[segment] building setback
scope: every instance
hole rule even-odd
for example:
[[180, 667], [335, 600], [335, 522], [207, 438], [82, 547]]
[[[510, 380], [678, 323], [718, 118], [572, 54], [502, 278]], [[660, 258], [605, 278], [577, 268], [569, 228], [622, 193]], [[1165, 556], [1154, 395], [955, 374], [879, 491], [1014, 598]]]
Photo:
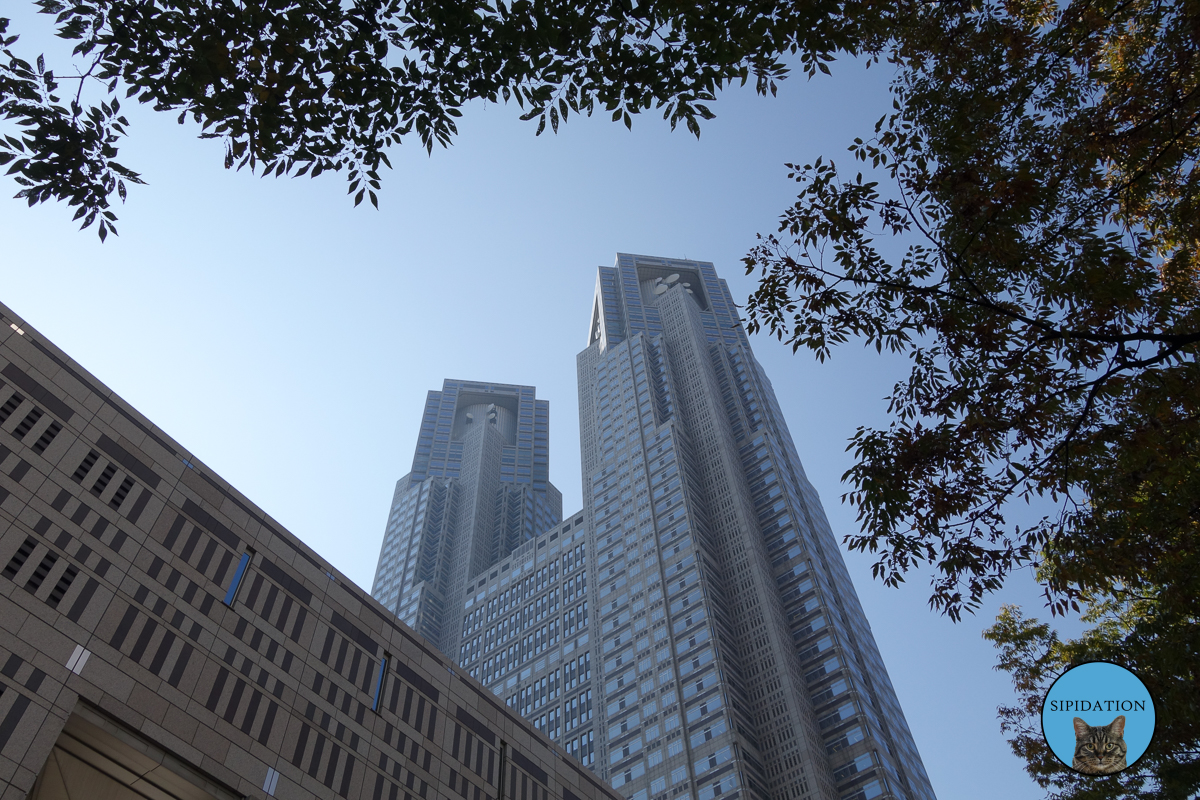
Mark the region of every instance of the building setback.
[[590, 527], [581, 511], [514, 551], [510, 557], [468, 585], [462, 615], [461, 645], [458, 652], [460, 665], [541, 731], [584, 765], [604, 775], [598, 755], [603, 737], [596, 724], [601, 694], [599, 662], [596, 658], [590, 602], [594, 571], [589, 560]]
[[768, 379], [755, 359], [728, 289], [710, 263], [619, 254], [615, 267], [599, 269], [587, 347], [577, 358], [584, 509], [467, 579], [457, 657], [462, 667], [631, 800], [795, 799], [848, 800], [935, 800], [925, 771], [816, 492], [808, 482]]
[[401, 622], [5, 307], [0, 307], [0, 630], [0, 800], [56, 800], [69, 797], [227, 799], [244, 797], [510, 800], [616, 798], [615, 794]]
[[411, 472], [397, 481], [371, 594], [448, 654], [458, 651], [465, 583], [509, 555], [515, 548], [561, 520], [561, 494], [548, 479], [549, 406], [545, 400], [536, 400], [534, 387], [446, 380], [441, 391], [428, 392]]

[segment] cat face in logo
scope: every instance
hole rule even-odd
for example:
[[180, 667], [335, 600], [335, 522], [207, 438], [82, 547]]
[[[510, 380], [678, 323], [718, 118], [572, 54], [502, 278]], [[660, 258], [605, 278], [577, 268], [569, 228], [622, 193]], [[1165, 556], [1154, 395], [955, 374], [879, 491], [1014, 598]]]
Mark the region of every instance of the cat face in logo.
[[1082, 718], [1075, 717], [1073, 721], [1076, 735], [1076, 746], [1072, 767], [1079, 772], [1087, 774], [1108, 774], [1117, 772], [1126, 768], [1126, 754], [1127, 748], [1123, 738], [1126, 716], [1120, 715], [1111, 723], [1105, 726], [1089, 726]]

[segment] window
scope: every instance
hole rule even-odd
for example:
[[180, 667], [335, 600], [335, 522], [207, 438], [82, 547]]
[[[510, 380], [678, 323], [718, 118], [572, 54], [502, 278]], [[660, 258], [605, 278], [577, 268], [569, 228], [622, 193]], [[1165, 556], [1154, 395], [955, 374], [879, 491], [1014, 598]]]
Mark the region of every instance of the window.
[[254, 553], [255, 552], [248, 548], [241, 557], [230, 585], [223, 602], [227, 605], [232, 606], [236, 598], [237, 593], [246, 571]]
[[18, 393], [14, 393], [8, 399], [0, 408], [0, 423], [7, 421], [8, 417], [19, 407], [24, 400], [24, 396]]
[[381, 660], [375, 686], [372, 706], [372, 710], [378, 713], [383, 696], [388, 664], [391, 656], [385, 652]]
[[43, 453], [62, 429], [62, 427], [57, 421], [53, 421], [34, 444], [31, 448], [39, 454]]

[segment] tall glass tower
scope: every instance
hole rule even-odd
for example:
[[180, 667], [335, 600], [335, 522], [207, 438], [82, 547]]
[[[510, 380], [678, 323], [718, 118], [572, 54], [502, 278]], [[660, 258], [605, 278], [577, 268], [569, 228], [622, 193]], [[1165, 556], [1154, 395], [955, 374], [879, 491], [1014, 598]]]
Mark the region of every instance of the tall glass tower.
[[410, 473], [397, 481], [371, 594], [448, 654], [457, 651], [466, 581], [509, 555], [514, 548], [561, 521], [561, 494], [548, 479], [548, 402], [536, 399], [534, 387], [446, 380], [441, 391], [429, 391]]
[[[586, 349], [577, 356], [584, 509], [522, 541], [494, 548], [495, 535], [455, 539], [455, 559], [455, 594], [439, 593], [439, 638], [464, 669], [631, 800], [873, 800], [935, 800], [929, 782], [817, 494], [807, 480], [769, 381], [754, 358], [728, 289], [710, 263], [620, 254], [614, 267], [599, 269]], [[412, 558], [387, 550], [394, 540], [413, 550], [426, 487], [438, 487], [426, 465], [448, 465], [454, 442], [462, 400], [433, 399], [425, 414], [428, 431], [446, 434], [441, 452], [423, 435], [412, 473], [399, 483], [380, 565]], [[422, 586], [377, 578], [375, 595], [421, 624]], [[387, 575], [414, 575], [412, 565]], [[426, 542], [449, 542], [424, 533]]]
[[817, 494], [806, 477], [769, 381], [754, 357], [728, 288], [709, 263], [619, 254], [614, 267], [599, 269], [587, 349], [577, 356], [585, 510], [590, 521], [603, 719], [601, 753], [608, 778], [618, 790], [634, 798], [716, 797], [933, 800], [933, 792]]

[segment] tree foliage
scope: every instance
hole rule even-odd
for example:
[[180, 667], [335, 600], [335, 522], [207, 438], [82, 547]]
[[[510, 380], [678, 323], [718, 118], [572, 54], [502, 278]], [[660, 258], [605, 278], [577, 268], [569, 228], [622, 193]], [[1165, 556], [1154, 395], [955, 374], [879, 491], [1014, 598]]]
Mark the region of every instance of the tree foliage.
[[[869, 174], [851, 177], [825, 159], [792, 169], [801, 191], [774, 235], [763, 236], [744, 262], [761, 280], [748, 308], [751, 325], [824, 358], [850, 338], [911, 358], [911, 370], [889, 396], [892, 421], [885, 429], [860, 428], [850, 442], [856, 462], [846, 475], [864, 533], [847, 538], [849, 547], [878, 554], [874, 574], [893, 586], [919, 565], [933, 565], [931, 605], [957, 619], [1022, 566], [1035, 566], [1053, 614], [1082, 608], [1097, 627], [1077, 643], [1058, 643], [1045, 628], [1009, 612], [992, 631], [1024, 700], [1004, 717], [1034, 777], [1068, 797], [1185, 797], [1197, 789], [1199, 689], [1195, 669], [1200, 611], [1200, 363], [1200, 4], [1144, 0], [1055, 3], [1036, 0], [925, 5], [898, 13], [892, 33], [895, 109], [849, 151]], [[1152, 675], [1151, 691], [1177, 713], [1138, 775], [1084, 786], [1039, 747], [1025, 720], [1045, 682], [1069, 663], [1108, 657]]]
[[[248, 166], [276, 175], [300, 175], [345, 170], [356, 205], [366, 197], [375, 205], [387, 149], [414, 133], [427, 149], [450, 143], [464, 105], [472, 101], [514, 101], [541, 134], [548, 121], [553, 131], [572, 114], [603, 110], [629, 127], [633, 115], [653, 107], [698, 135], [699, 121], [713, 116], [706, 104], [725, 83], [753, 79], [759, 93], [772, 92], [788, 71], [780, 56], [796, 53], [807, 73], [824, 70], [833, 53], [873, 38], [874, 11], [832, 1], [757, 0], [749, 4], [615, 0], [465, 0], [61, 0], [35, 0], [41, 12], [55, 15], [58, 35], [74, 43], [77, 73], [68, 80], [16, 55], [17, 37], [6, 36], [0, 71], [0, 116], [23, 128], [24, 136], [0, 139], [0, 157], [24, 188], [19, 195], [34, 203], [56, 198], [78, 207], [86, 225], [100, 218], [102, 238], [113, 220], [108, 200], [115, 190], [124, 199], [123, 181], [141, 182], [136, 174], [114, 162], [116, 136], [125, 131], [116, 97], [85, 109], [80, 101], [92, 81], [105, 93], [127, 97], [201, 124], [202, 135], [226, 142], [225, 167]], [[79, 89], [71, 102], [54, 93], [65, 79]]]
[[[1104, 800], [1108, 798], [1141, 798], [1145, 800], [1188, 800], [1200, 786], [1200, 717], [1195, 700], [1195, 683], [1200, 679], [1194, 654], [1200, 651], [1200, 630], [1188, 614], [1164, 613], [1153, 597], [1114, 596], [1094, 597], [1086, 619], [1095, 626], [1079, 639], [1062, 642], [1048, 624], [1026, 618], [1018, 608], [1005, 605], [996, 622], [984, 635], [1000, 648], [1000, 668], [1011, 674], [1017, 693], [1017, 703], [1000, 708], [1001, 728], [1010, 735], [1013, 752], [1027, 764], [1027, 770], [1052, 800]], [[1142, 679], [1155, 702], [1156, 728], [1152, 743], [1142, 759], [1120, 774], [1102, 777], [1081, 775], [1065, 768], [1052, 753], [1042, 734], [1040, 715], [1042, 704], [1054, 680], [1069, 668], [1095, 660], [1107, 660], [1130, 668]], [[1193, 576], [1189, 587], [1200, 592], [1200, 583]], [[1191, 650], [1178, 649], [1181, 642], [1190, 644]]]
[[10, 49], [17, 37], [5, 35], [10, 21], [0, 18], [0, 42], [7, 65], [0, 65], [0, 114], [26, 127], [22, 137], [7, 135], [0, 139], [0, 166], [10, 164], [8, 171], [22, 187], [15, 197], [27, 200], [30, 206], [54, 198], [66, 201], [69, 207], [76, 208], [75, 219], [83, 218], [82, 228], [97, 222], [100, 239], [105, 239], [116, 218], [108, 200], [115, 191], [123, 201], [126, 196], [125, 182], [143, 183], [140, 177], [114, 160], [117, 154], [116, 141], [128, 123], [120, 113], [119, 99], [84, 110], [77, 97], [65, 107], [56, 93], [59, 84], [40, 56], [34, 65], [15, 57]]
[[[948, 14], [936, 7], [919, 13], [893, 59], [901, 66], [895, 113], [879, 121], [874, 139], [851, 146], [854, 157], [887, 170], [898, 191], [885, 197], [877, 182], [843, 178], [831, 161], [793, 169], [802, 193], [783, 217], [779, 235], [767, 236], [745, 261], [763, 277], [748, 309], [752, 324], [826, 358], [832, 346], [860, 336], [878, 348], [909, 354], [914, 366], [890, 397], [895, 423], [885, 431], [860, 429], [852, 444], [860, 463], [848, 473], [867, 533], [851, 545], [882, 553], [876, 570], [891, 583], [922, 560], [940, 565], [932, 603], [954, 615], [973, 607], [1015, 567], [1049, 558], [1047, 579], [1060, 611], [1083, 587], [1112, 580], [1071, 567], [1096, 555], [1096, 532], [1135, 523], [1138, 496], [1149, 495], [1160, 526], [1155, 535], [1126, 538], [1120, 547], [1145, 546], [1137, 562], [1112, 570], [1132, 587], [1145, 564], [1166, 556], [1171, 533], [1187, 531], [1196, 518], [1199, 497], [1187, 466], [1200, 422], [1196, 354], [1200, 339], [1200, 217], [1196, 216], [1200, 101], [1196, 41], [1198, 19], [1167, 3], [1114, 3], [1111, 12], [1039, 4]], [[1045, 495], [1059, 502], [1059, 512], [1021, 529], [1007, 524], [1004, 512], [1014, 501]], [[901, 257], [890, 258], [876, 240], [881, 236], [907, 245]]]

